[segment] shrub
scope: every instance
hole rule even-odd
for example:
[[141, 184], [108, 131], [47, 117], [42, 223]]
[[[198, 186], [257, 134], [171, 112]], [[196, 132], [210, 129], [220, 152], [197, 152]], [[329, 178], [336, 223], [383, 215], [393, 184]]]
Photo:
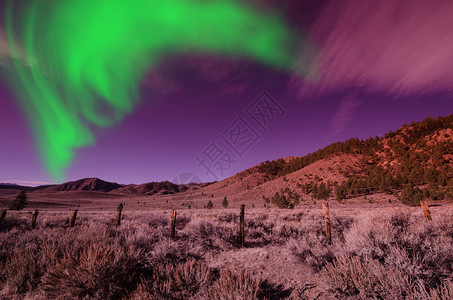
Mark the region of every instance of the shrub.
[[209, 289], [209, 299], [215, 299], [224, 300], [235, 299], [252, 300], [257, 299], [257, 295], [259, 291], [260, 283], [252, 278], [251, 275], [243, 270], [238, 273], [240, 274], [234, 274], [230, 269], [225, 269], [221, 271], [219, 280], [216, 281]]
[[357, 296], [361, 299], [403, 299], [407, 296], [413, 293], [412, 289], [413, 283], [408, 276], [396, 268], [383, 266], [379, 261], [368, 258], [352, 257], [337, 257], [334, 262], [328, 264], [322, 269], [320, 273], [325, 283], [331, 288], [341, 295], [345, 296]]
[[223, 226], [216, 223], [199, 220], [200, 221], [191, 222], [180, 234], [183, 239], [205, 250], [219, 249], [224, 250], [229, 250], [234, 247], [239, 246], [236, 227], [232, 224], [224, 224]]
[[418, 188], [411, 185], [406, 185], [408, 186], [405, 186], [401, 193], [400, 200], [401, 198], [402, 203], [408, 205], [412, 206], [416, 206], [420, 205], [420, 201], [423, 201], [425, 198], [423, 191]]
[[[364, 290], [373, 293], [382, 288], [385, 280], [379, 273], [388, 273], [389, 278], [405, 278], [403, 282], [398, 282], [394, 279], [396, 286], [389, 286], [388, 289], [394, 289], [393, 294], [407, 283], [411, 290], [404, 290], [409, 295], [420, 295], [411, 297], [418, 300], [425, 291], [431, 293], [435, 290], [441, 288], [444, 283], [452, 279], [453, 266], [451, 262], [453, 258], [450, 246], [453, 242], [451, 226], [451, 222], [442, 222], [426, 224], [420, 220], [414, 221], [410, 215], [402, 213], [397, 213], [388, 218], [376, 217], [372, 219], [364, 219], [353, 226], [345, 233], [344, 250], [339, 252], [334, 264], [328, 268], [331, 275], [336, 272], [332, 268], [342, 269], [350, 275], [343, 275], [350, 279], [358, 274], [357, 265], [365, 269], [364, 273], [368, 273], [379, 283], [374, 283]], [[355, 261], [347, 263], [356, 264], [346, 267], [345, 257], [340, 260], [341, 255], [351, 259], [355, 257]], [[390, 298], [379, 292], [378, 298]], [[401, 298], [399, 293], [392, 298]], [[346, 289], [343, 293], [349, 293]]]
[[27, 223], [24, 219], [15, 217], [11, 214], [5, 216], [5, 218], [1, 224], [0, 225], [0, 232], [4, 231], [8, 231], [14, 228], [22, 230], [27, 227]]
[[146, 258], [147, 262], [152, 264], [163, 263], [177, 263], [185, 260], [194, 255], [190, 251], [197, 251], [192, 247], [188, 247], [183, 241], [177, 240], [176, 241], [171, 239], [166, 238], [161, 240], [154, 246], [153, 250], [146, 254]]
[[28, 197], [25, 191], [21, 191], [16, 197], [14, 201], [12, 202], [10, 206], [10, 210], [21, 210], [26, 207], [26, 206], [28, 202]]
[[328, 241], [324, 236], [307, 233], [309, 234], [304, 236], [299, 240], [290, 240], [288, 246], [292, 254], [296, 256], [301, 262], [306, 263], [310, 266], [313, 270], [318, 271], [324, 266], [328, 263], [334, 260], [335, 256], [332, 250], [332, 247], [328, 246]]
[[43, 290], [51, 297], [76, 298], [81, 299], [85, 297], [99, 299], [119, 299], [127, 291], [135, 288], [139, 282], [143, 267], [140, 261], [140, 252], [132, 247], [125, 249], [118, 245], [110, 246], [99, 244], [101, 245], [92, 245], [82, 251], [79, 256], [75, 256], [67, 255], [60, 261], [56, 265], [43, 279]]
[[229, 212], [230, 213], [223, 213], [219, 214], [218, 219], [220, 222], [233, 223], [238, 223], [239, 217], [239, 215], [238, 214]]
[[427, 299], [440, 300], [453, 299], [453, 284], [451, 281], [447, 281], [439, 287], [435, 289], [431, 289], [429, 295], [424, 295], [426, 300]]
[[14, 294], [19, 294], [34, 290], [41, 282], [41, 277], [45, 271], [40, 263], [39, 255], [36, 250], [24, 250], [14, 254], [6, 261], [4, 269], [6, 280], [5, 284], [8, 292]]
[[206, 293], [208, 284], [212, 282], [215, 276], [214, 272], [211, 271], [205, 263], [198, 263], [195, 259], [191, 259], [186, 262], [174, 265], [172, 264], [158, 264], [153, 266], [152, 278], [147, 285], [150, 292], [156, 296], [166, 299], [188, 299], [194, 296], [201, 291], [202, 292]]

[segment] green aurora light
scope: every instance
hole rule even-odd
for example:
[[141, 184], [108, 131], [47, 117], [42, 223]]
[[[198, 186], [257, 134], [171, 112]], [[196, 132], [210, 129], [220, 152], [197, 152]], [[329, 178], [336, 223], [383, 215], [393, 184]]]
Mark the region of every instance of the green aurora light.
[[308, 73], [308, 66], [297, 60], [297, 55], [290, 45], [292, 41], [302, 39], [295, 36], [279, 17], [263, 14], [250, 7], [231, 0], [61, 0], [28, 0], [17, 14], [13, 1], [9, 1], [6, 14], [8, 41], [14, 64], [13, 72], [7, 73], [7, 78], [17, 94], [18, 98], [30, 121], [45, 165], [53, 179], [59, 181], [64, 180], [64, 170], [73, 162], [74, 149], [95, 144], [92, 127], [110, 127], [120, 122], [126, 115], [131, 113], [140, 99], [138, 91], [140, 80], [146, 72], [170, 55], [185, 53], [212, 53], [234, 58], [249, 58], [276, 68], [286, 69], [301, 74]]

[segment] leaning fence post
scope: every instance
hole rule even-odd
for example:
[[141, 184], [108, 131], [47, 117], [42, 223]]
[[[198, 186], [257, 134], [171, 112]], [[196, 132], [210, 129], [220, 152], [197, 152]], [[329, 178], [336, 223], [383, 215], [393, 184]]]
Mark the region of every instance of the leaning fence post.
[[31, 228], [34, 229], [36, 228], [36, 223], [38, 215], [38, 210], [35, 210], [33, 214], [32, 215]]
[[175, 239], [176, 237], [176, 227], [175, 229], [176, 221], [176, 215], [177, 215], [175, 210], [173, 210], [171, 215], [170, 230], [170, 235], [171, 239]]
[[424, 216], [424, 217], [426, 221], [432, 221], [432, 218], [430, 213], [429, 208], [427, 201], [420, 201], [421, 206]]
[[120, 203], [117, 209], [117, 213], [115, 221], [115, 226], [117, 226], [117, 227], [121, 225], [121, 220], [123, 205], [123, 203]]
[[7, 209], [4, 209], [1, 214], [0, 217], [0, 225], [2, 224], [5, 219], [7, 211]]
[[322, 204], [324, 218], [325, 222], [325, 226], [326, 236], [328, 240], [328, 242], [330, 245], [332, 241], [331, 238], [331, 228], [329, 212], [329, 208], [328, 203]]
[[243, 204], [241, 205], [240, 214], [240, 239], [241, 247], [244, 247], [245, 245], [245, 238], [244, 223], [245, 205]]
[[74, 210], [74, 211], [71, 218], [70, 224], [70, 228], [73, 228], [75, 225], [76, 218], [77, 216], [78, 210]]

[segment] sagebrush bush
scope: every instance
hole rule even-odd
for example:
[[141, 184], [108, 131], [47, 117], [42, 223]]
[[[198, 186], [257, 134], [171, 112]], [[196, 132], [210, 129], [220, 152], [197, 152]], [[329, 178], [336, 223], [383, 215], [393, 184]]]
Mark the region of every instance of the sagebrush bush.
[[328, 263], [333, 261], [335, 257], [333, 248], [328, 244], [328, 240], [324, 236], [313, 233], [309, 233], [298, 240], [289, 240], [288, 246], [291, 252], [302, 262], [306, 263], [316, 271], [318, 271], [324, 266]]
[[[400, 299], [404, 298], [415, 299], [434, 297], [434, 294], [445, 295], [449, 293], [449, 287], [446, 283], [453, 279], [453, 254], [452, 250], [453, 240], [451, 221], [424, 222], [422, 218], [414, 219], [412, 215], [400, 212], [387, 217], [380, 216], [362, 219], [354, 224], [345, 234], [345, 240], [343, 246], [338, 248], [332, 261], [323, 268], [320, 273], [324, 278], [324, 283], [341, 294], [348, 295], [357, 295], [362, 298], [371, 297], [390, 299]], [[448, 229], [445, 223], [451, 224]]]
[[52, 268], [49, 271], [43, 278], [42, 288], [50, 296], [54, 298], [77, 299], [81, 299], [86, 297], [100, 299], [119, 299], [129, 290], [134, 288], [139, 283], [144, 267], [140, 260], [141, 256], [140, 251], [131, 247], [125, 249], [118, 245], [110, 246], [101, 244], [97, 245], [92, 245], [85, 249], [77, 257], [72, 254], [68, 254]]
[[167, 299], [188, 299], [198, 294], [206, 294], [208, 286], [215, 278], [215, 273], [206, 264], [198, 262], [193, 259], [191, 259], [183, 263], [172, 264], [158, 263], [152, 267], [152, 276], [146, 283], [142, 283], [141, 289], [143, 290], [146, 286], [146, 292], [153, 295], [158, 298]]
[[28, 250], [28, 249], [14, 254], [8, 258], [1, 271], [4, 275], [6, 291], [12, 294], [19, 294], [36, 289], [41, 282], [41, 277], [45, 271], [43, 267], [42, 262], [36, 250]]
[[229, 300], [238, 299], [248, 300], [252, 300], [256, 299], [259, 292], [260, 286], [260, 282], [252, 278], [250, 274], [243, 270], [235, 274], [230, 269], [225, 269], [220, 272], [220, 277], [209, 289], [209, 299]]
[[2, 223], [0, 225], [0, 232], [4, 232], [8, 231], [12, 229], [16, 229], [20, 228], [21, 230], [25, 230], [27, 224], [26, 220], [20, 218], [14, 217], [16, 216], [11, 216], [11, 213], [8, 213]]
[[211, 250], [215, 249], [222, 250], [227, 250], [240, 246], [238, 235], [238, 231], [236, 226], [229, 224], [221, 225], [217, 222], [213, 221], [198, 220], [194, 220], [186, 226], [186, 227], [181, 233], [183, 239], [193, 244], [197, 244], [205, 250]]
[[[152, 264], [161, 263], [174, 263], [183, 262], [191, 258], [199, 258], [204, 251], [203, 246], [190, 243], [179, 240], [174, 241], [174, 240], [168, 238], [164, 238], [155, 244], [152, 250], [145, 255], [147, 261]], [[188, 246], [189, 243], [192, 246]]]
[[233, 223], [238, 223], [239, 221], [239, 216], [237, 213], [229, 212], [223, 212], [219, 214], [218, 219], [220, 222]]
[[346, 296], [353, 296], [360, 299], [391, 299], [395, 300], [404, 299], [431, 299], [442, 300], [453, 299], [453, 284], [448, 280], [436, 288], [427, 289], [423, 281], [419, 279], [415, 279], [409, 275], [404, 273], [400, 268], [382, 264], [378, 261], [370, 258], [350, 257], [338, 257], [334, 263], [329, 263], [322, 269], [321, 274], [326, 286], [334, 290], [340, 298]]
[[410, 277], [397, 268], [383, 265], [378, 261], [370, 258], [361, 258], [356, 256], [354, 257], [337, 257], [333, 263], [329, 263], [320, 271], [325, 284], [330, 288], [342, 295], [351, 296], [357, 296], [361, 299], [403, 299], [407, 296], [413, 294], [412, 288], [413, 284]]
[[435, 289], [431, 289], [429, 294], [425, 292], [424, 295], [423, 293], [424, 299], [441, 300], [453, 299], [453, 283], [450, 281], [448, 281], [444, 283], [439, 287]]
[[168, 225], [169, 223], [169, 217], [162, 213], [152, 213], [143, 218], [145, 219], [144, 221], [151, 227], [164, 227]]

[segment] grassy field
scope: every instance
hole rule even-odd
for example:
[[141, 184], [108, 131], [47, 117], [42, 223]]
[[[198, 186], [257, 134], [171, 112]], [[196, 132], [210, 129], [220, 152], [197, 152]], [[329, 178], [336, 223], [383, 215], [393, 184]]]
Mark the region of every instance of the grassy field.
[[178, 211], [176, 222], [176, 239], [170, 239], [170, 210], [139, 211], [124, 209], [122, 224], [118, 227], [114, 226], [115, 211], [79, 211], [74, 229], [69, 228], [70, 210], [41, 210], [38, 216], [36, 229], [30, 229], [31, 211], [9, 212], [0, 228], [0, 297], [4, 299], [245, 299], [453, 299], [453, 205], [443, 201], [440, 205], [431, 207], [433, 222], [425, 222], [420, 207], [365, 205], [331, 206], [332, 244], [327, 242], [321, 204], [291, 210], [247, 208], [245, 215], [246, 246], [242, 248], [239, 239], [239, 209], [194, 209]]

